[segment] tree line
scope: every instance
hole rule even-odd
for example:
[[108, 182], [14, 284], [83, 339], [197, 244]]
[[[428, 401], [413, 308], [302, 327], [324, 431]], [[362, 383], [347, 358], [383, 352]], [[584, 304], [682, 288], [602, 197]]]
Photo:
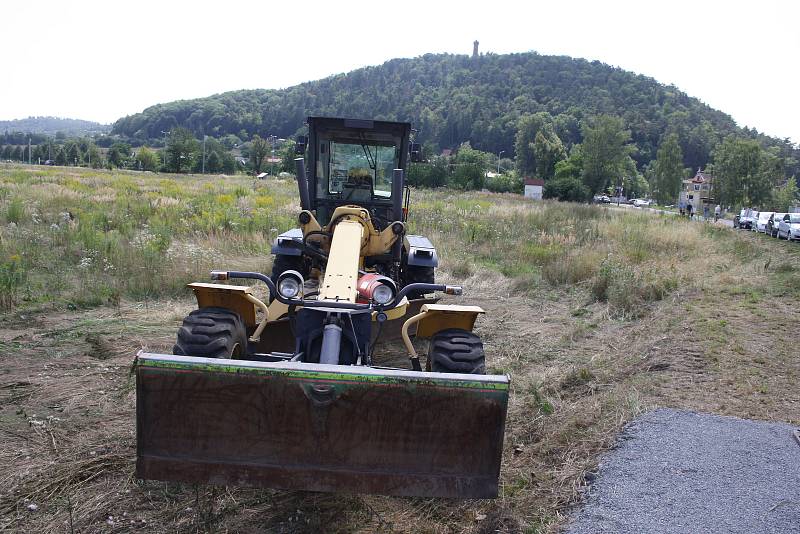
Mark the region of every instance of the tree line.
[[[274, 172], [293, 172], [294, 142], [285, 140], [263, 139], [257, 135], [247, 142], [228, 147], [223, 141], [210, 137], [198, 139], [187, 129], [178, 127], [171, 130], [164, 139], [161, 147], [133, 146], [128, 142], [117, 140], [104, 147], [99, 146], [91, 137], [61, 138], [38, 134], [24, 134], [17, 132], [0, 136], [0, 159], [25, 163], [87, 166], [95, 168], [118, 168], [136, 170], [180, 173], [191, 172], [223, 173], [252, 172], [256, 174], [268, 169]], [[269, 164], [267, 159], [274, 156], [280, 162]]]
[[[571, 201], [586, 201], [598, 193], [621, 193], [628, 197], [652, 197], [663, 205], [676, 203], [684, 180], [690, 178], [697, 169], [687, 166], [679, 132], [669, 130], [655, 149], [655, 157], [643, 164], [638, 162], [639, 148], [633, 140], [632, 132], [622, 117], [605, 114], [588, 117], [574, 124], [560, 115], [538, 112], [521, 116], [515, 126], [514, 159], [475, 148], [468, 140], [452, 151], [440, 151], [437, 144], [427, 140], [423, 146], [424, 162], [410, 167], [408, 179], [409, 184], [420, 187], [447, 187], [521, 193], [525, 177], [537, 177], [545, 180], [544, 197]], [[82, 165], [180, 173], [187, 172], [223, 173], [272, 171], [293, 173], [294, 143], [274, 136], [263, 138], [256, 133], [246, 142], [231, 134], [219, 139], [209, 136], [200, 139], [188, 128], [175, 127], [161, 140], [162, 148], [136, 147], [118, 139], [106, 147], [98, 147], [93, 138], [55, 138], [39, 135], [5, 134], [0, 140], [26, 141], [22, 144], [0, 144], [0, 158], [37, 163], [49, 161], [57, 165]], [[716, 202], [728, 207], [751, 206], [785, 210], [796, 202], [795, 172], [798, 167], [796, 148], [770, 145], [739, 133], [730, 135], [711, 145], [704, 170], [715, 177], [713, 194]], [[578, 135], [564, 134], [576, 130]]]
[[[417, 129], [417, 141], [431, 146], [433, 153], [457, 148], [467, 141], [474, 150], [510, 156], [515, 152], [520, 119], [544, 112], [552, 118], [540, 147], [555, 133], [568, 153], [572, 146], [584, 143], [584, 125], [599, 116], [615, 116], [623, 121], [634, 149], [628, 154], [640, 172], [657, 157], [657, 150], [668, 135], [674, 134], [681, 149], [683, 168], [705, 167], [711, 162], [712, 152], [729, 134], [756, 141], [764, 147], [777, 149], [781, 156], [798, 158], [798, 150], [788, 140], [771, 138], [751, 129], [737, 127], [731, 117], [688, 96], [675, 87], [662, 85], [655, 80], [597, 62], [531, 53], [495, 55], [488, 54], [473, 58], [464, 55], [430, 54], [411, 59], [396, 59], [374, 67], [368, 67], [281, 90], [254, 90], [229, 92], [205, 98], [160, 104], [116, 121], [112, 132], [140, 142], [160, 138], [163, 132], [179, 126], [188, 128], [199, 139], [205, 134], [237, 143], [249, 141], [254, 135], [293, 138], [300, 130], [306, 115], [346, 116], [408, 121]], [[796, 163], [790, 174], [799, 172]]]

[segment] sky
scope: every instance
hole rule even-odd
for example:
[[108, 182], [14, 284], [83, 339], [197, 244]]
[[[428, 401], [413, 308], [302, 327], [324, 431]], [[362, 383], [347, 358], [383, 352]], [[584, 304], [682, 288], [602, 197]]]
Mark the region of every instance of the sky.
[[107, 123], [155, 104], [240, 89], [285, 87], [397, 58], [444, 52], [470, 54], [477, 38], [482, 52], [504, 53], [532, 51], [597, 60], [668, 83], [731, 115], [738, 124], [800, 143], [800, 1], [611, 1], [444, 1], [358, 2], [344, 0], [287, 2], [240, 0], [236, 2], [145, 0], [133, 2], [40, 0], [6, 5], [0, 17], [0, 41], [4, 44], [0, 73], [0, 120], [52, 115]]

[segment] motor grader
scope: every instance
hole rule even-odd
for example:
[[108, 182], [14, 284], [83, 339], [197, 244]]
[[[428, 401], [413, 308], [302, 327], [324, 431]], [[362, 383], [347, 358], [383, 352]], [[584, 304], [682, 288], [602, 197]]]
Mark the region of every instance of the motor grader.
[[[297, 180], [301, 207], [296, 228], [279, 235], [273, 247], [274, 258], [272, 274], [220, 270], [210, 273], [214, 283], [190, 283], [199, 307], [184, 318], [171, 356], [140, 352], [137, 357], [137, 476], [144, 479], [320, 491], [486, 499], [497, 495], [509, 385], [508, 375], [486, 375], [483, 344], [472, 328], [483, 310], [477, 306], [438, 303], [437, 293], [460, 295], [461, 287], [434, 283], [437, 252], [427, 238], [407, 233], [409, 193], [404, 181], [409, 159], [417, 160], [418, 146], [410, 142], [411, 127], [407, 123], [312, 117], [308, 118], [308, 136], [298, 137]], [[375, 347], [392, 347], [397, 335], [407, 356], [402, 366], [389, 366]], [[411, 337], [429, 340], [424, 367]], [[263, 284], [267, 298], [259, 298], [256, 286], [238, 285], [242, 280]]]

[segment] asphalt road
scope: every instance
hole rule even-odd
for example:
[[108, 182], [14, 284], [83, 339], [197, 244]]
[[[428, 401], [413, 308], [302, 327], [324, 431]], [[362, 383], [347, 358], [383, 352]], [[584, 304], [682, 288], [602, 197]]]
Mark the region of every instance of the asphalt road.
[[[679, 216], [679, 213], [672, 211], [646, 207], [638, 207], [628, 204], [620, 204], [612, 203], [606, 205], [615, 208], [646, 211], [658, 214]], [[728, 219], [720, 218], [715, 224], [732, 228], [733, 226], [733, 221]], [[705, 222], [702, 216], [696, 216], [693, 220], [700, 222]], [[713, 213], [712, 213], [709, 222], [713, 222]]]
[[571, 534], [621, 533], [800, 533], [800, 445], [794, 435], [795, 428], [785, 423], [758, 422], [736, 418], [659, 408], [634, 420], [621, 433], [617, 447], [608, 453], [601, 462], [599, 473], [587, 491], [586, 501], [574, 515], [565, 532]]

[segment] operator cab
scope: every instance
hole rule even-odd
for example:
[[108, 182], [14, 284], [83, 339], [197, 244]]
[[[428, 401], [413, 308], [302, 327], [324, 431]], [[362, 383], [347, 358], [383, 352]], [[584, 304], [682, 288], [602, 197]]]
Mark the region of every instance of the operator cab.
[[357, 205], [369, 210], [378, 229], [382, 229], [392, 222], [393, 207], [402, 203], [402, 196], [405, 184], [393, 184], [394, 169], [406, 169], [409, 149], [410, 124], [406, 123], [349, 119], [309, 117], [308, 122], [310, 136], [305, 147], [302, 138], [298, 144], [299, 151], [307, 151], [309, 190], [313, 209], [320, 224], [327, 225], [335, 208], [344, 205]]

